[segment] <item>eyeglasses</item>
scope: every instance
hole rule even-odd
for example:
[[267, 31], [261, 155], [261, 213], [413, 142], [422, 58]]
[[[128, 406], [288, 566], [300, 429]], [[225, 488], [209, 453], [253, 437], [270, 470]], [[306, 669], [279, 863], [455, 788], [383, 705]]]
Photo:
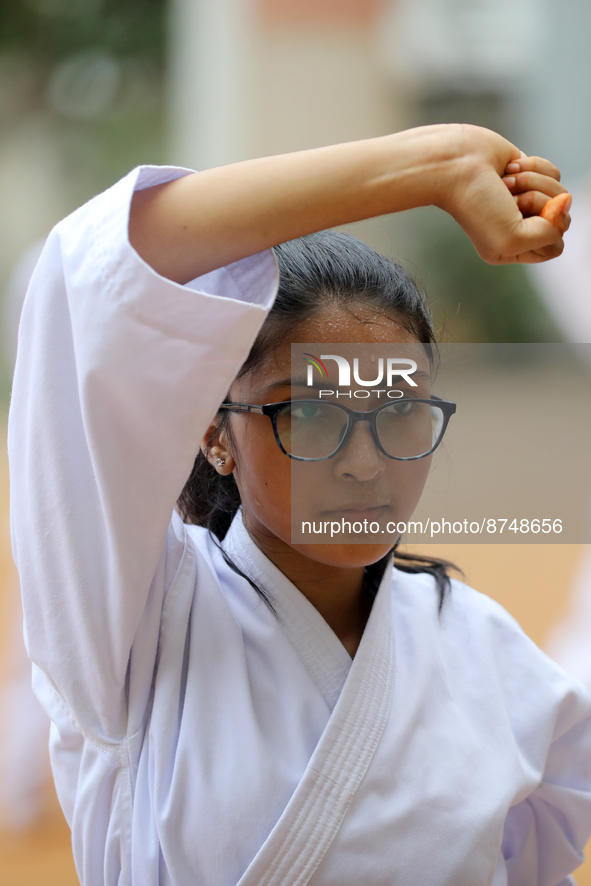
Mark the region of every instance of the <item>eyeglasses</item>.
[[220, 407], [220, 411], [268, 415], [272, 422], [275, 438], [281, 450], [291, 458], [302, 461], [318, 461], [333, 458], [346, 444], [357, 421], [369, 422], [373, 439], [379, 451], [391, 459], [406, 461], [423, 458], [431, 454], [441, 442], [451, 417], [456, 411], [456, 404], [433, 396], [429, 399], [403, 398], [387, 402], [370, 411], [355, 411], [335, 402], [316, 400], [297, 400], [261, 405], [225, 402]]

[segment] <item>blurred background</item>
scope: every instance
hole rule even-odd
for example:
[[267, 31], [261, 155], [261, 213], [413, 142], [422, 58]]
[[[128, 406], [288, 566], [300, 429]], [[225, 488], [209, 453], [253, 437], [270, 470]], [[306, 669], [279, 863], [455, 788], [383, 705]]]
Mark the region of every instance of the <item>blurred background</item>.
[[[461, 230], [439, 210], [425, 209], [350, 226], [351, 232], [403, 262], [429, 294], [441, 338], [448, 341], [532, 342], [591, 341], [591, 200], [587, 178], [591, 165], [591, 53], [591, 4], [584, 0], [267, 0], [1, 0], [0, 19], [0, 291], [4, 296], [1, 333], [3, 365], [0, 375], [1, 414], [6, 415], [20, 306], [30, 271], [48, 230], [62, 217], [141, 163], [178, 164], [198, 169], [252, 157], [379, 135], [421, 124], [458, 121], [486, 125], [501, 132], [527, 153], [548, 156], [561, 168], [564, 182], [574, 195], [573, 226], [563, 258], [533, 271], [520, 266], [492, 267], [481, 262]], [[9, 552], [7, 472], [4, 463], [0, 477], [1, 552], [0, 563], [0, 811], [0, 886], [76, 885], [68, 834], [51, 787], [45, 751], [47, 724], [29, 689], [29, 669], [21, 642], [18, 588]], [[458, 562], [470, 583], [499, 600], [515, 615], [533, 639], [590, 682], [591, 586], [585, 545], [448, 545], [428, 550]], [[591, 886], [590, 862], [577, 873], [580, 886]]]

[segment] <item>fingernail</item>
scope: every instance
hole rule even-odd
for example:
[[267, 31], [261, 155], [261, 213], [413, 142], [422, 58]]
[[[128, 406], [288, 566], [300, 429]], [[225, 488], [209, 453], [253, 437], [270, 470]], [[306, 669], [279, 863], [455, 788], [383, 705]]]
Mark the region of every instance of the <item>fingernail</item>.
[[564, 205], [563, 209], [563, 213], [568, 213], [572, 205], [572, 197], [570, 194]]
[[517, 173], [519, 172], [521, 168], [519, 163], [515, 162], [511, 162], [507, 164], [505, 171], [507, 173]]
[[508, 188], [511, 188], [515, 186], [516, 182], [516, 180], [515, 176], [504, 176], [503, 179], [504, 183], [506, 184]]

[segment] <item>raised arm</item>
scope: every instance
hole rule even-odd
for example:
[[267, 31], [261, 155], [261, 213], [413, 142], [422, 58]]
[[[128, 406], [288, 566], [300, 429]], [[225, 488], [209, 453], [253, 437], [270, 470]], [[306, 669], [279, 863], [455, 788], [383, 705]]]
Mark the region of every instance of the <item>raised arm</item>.
[[[141, 256], [160, 274], [182, 284], [201, 274], [277, 244], [328, 227], [426, 205], [435, 205], [450, 213], [469, 235], [482, 258], [491, 263], [540, 262], [562, 252], [562, 230], [539, 216], [545, 201], [565, 191], [555, 167], [545, 160], [528, 161], [515, 146], [497, 134], [483, 128], [456, 124], [416, 128], [384, 137], [227, 165], [136, 193], [130, 219], [130, 240]], [[516, 201], [512, 195], [524, 195]], [[506, 171], [512, 176], [503, 180]]]
[[183, 287], [156, 274], [130, 246], [127, 235], [129, 207], [134, 190], [184, 175], [184, 170], [147, 167], [136, 171], [62, 221], [50, 234], [32, 279], [23, 309], [9, 423], [12, 539], [23, 595], [27, 648], [34, 663], [36, 691], [61, 733], [74, 728], [108, 748], [138, 731], [149, 703], [163, 601], [178, 569], [190, 587], [192, 563], [180, 518], [171, 519], [177, 499], [190, 472], [204, 432], [248, 352], [275, 296], [277, 271], [271, 251], [250, 257]]

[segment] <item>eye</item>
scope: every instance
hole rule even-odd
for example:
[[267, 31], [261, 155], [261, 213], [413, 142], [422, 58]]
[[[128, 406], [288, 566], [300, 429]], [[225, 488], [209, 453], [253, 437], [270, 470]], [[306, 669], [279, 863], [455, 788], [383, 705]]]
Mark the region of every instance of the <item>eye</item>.
[[291, 414], [299, 418], [314, 418], [320, 414], [320, 410], [316, 404], [317, 403], [302, 403], [300, 407], [292, 408]]
[[409, 415], [417, 411], [422, 404], [419, 404], [409, 399], [401, 400], [395, 403], [390, 407], [393, 414], [402, 416], [405, 415]]
[[311, 419], [318, 418], [324, 415], [326, 410], [319, 404], [304, 402], [300, 404], [293, 402], [289, 411], [291, 419]]

